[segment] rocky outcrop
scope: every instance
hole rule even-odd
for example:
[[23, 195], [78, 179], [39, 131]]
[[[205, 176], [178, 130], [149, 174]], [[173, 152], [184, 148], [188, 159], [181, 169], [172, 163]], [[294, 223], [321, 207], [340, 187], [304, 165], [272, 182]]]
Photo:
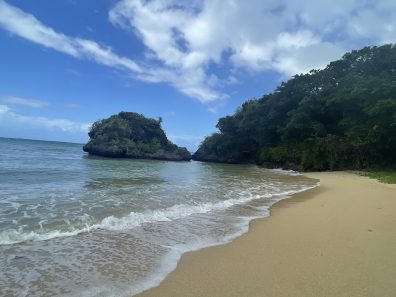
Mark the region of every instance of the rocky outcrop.
[[165, 132], [161, 128], [161, 119], [153, 119], [147, 118], [140, 114], [131, 112], [121, 112], [117, 115], [114, 115], [107, 119], [96, 121], [92, 126], [88, 134], [90, 139], [86, 145], [82, 149], [92, 155], [119, 158], [138, 158], [179, 161], [187, 161], [191, 160], [191, 155], [186, 148], [177, 146], [167, 139]]

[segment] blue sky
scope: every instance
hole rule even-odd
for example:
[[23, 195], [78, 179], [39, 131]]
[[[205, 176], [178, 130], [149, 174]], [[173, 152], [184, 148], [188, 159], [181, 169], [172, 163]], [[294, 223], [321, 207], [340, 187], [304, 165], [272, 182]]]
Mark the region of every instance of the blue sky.
[[135, 111], [150, 117], [162, 117], [164, 128], [169, 138], [179, 145], [186, 146], [193, 152], [204, 136], [216, 131], [215, 126], [219, 117], [233, 113], [244, 101], [271, 92], [279, 83], [295, 74], [325, 67], [328, 62], [339, 58], [347, 51], [365, 46], [396, 42], [396, 0], [369, 1], [359, 0], [328, 1], [262, 0], [235, 1], [223, 0], [182, 1], [178, 0], [62, 0], [0, 1], [0, 136], [78, 142], [87, 142], [87, 130], [94, 121], [122, 111]]

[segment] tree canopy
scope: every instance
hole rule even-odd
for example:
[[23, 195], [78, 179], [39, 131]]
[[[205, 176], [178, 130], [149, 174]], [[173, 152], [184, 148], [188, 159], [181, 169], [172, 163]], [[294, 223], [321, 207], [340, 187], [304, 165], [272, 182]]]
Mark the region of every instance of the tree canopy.
[[274, 92], [244, 103], [233, 115], [221, 118], [217, 125], [219, 132], [207, 137], [193, 156], [194, 160], [234, 163], [243, 163], [247, 162], [294, 168], [302, 170], [326, 170], [363, 168], [370, 166], [388, 166], [396, 164], [396, 45], [385, 45], [378, 47], [368, 47], [345, 54], [342, 59], [332, 62], [324, 70], [313, 70], [307, 74], [296, 75], [288, 81], [281, 84]]

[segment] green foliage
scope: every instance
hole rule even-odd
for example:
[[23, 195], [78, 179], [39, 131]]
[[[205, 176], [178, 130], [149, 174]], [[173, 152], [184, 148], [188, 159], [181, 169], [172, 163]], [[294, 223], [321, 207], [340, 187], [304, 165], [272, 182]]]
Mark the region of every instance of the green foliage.
[[381, 182], [391, 184], [396, 184], [396, 168], [369, 168], [361, 172], [363, 176], [364, 175], [378, 180]]
[[323, 70], [312, 70], [309, 74], [295, 76], [287, 82], [283, 83], [272, 93], [246, 102], [232, 115], [220, 119], [217, 126], [219, 132], [205, 139], [193, 156], [195, 160], [237, 163], [249, 162], [277, 166], [291, 167], [303, 170], [320, 170], [357, 169], [376, 165], [385, 167], [396, 163], [396, 45], [385, 45], [380, 47], [368, 47], [345, 54], [342, 59], [332, 62]]
[[118, 115], [114, 115], [107, 119], [99, 120], [92, 125], [88, 134], [90, 139], [83, 149], [91, 154], [112, 157], [148, 158], [174, 160], [189, 160], [192, 158], [186, 148], [180, 148], [169, 141], [161, 127], [162, 120], [161, 116], [158, 120], [147, 118], [140, 114], [131, 112], [120, 112]]

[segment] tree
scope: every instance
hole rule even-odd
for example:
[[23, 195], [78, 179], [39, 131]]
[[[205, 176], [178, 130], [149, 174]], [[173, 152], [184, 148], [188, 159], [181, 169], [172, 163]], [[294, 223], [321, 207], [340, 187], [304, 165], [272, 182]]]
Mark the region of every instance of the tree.
[[345, 54], [342, 59], [332, 62], [323, 70], [313, 70], [306, 74], [296, 76], [280, 85], [275, 91], [260, 98], [246, 101], [233, 115], [220, 118], [217, 126], [219, 132], [205, 139], [192, 159], [198, 160], [235, 163], [240, 162], [262, 163], [278, 166], [287, 166], [307, 170], [316, 170], [358, 168], [376, 165], [396, 165], [396, 45], [385, 45], [380, 47], [368, 47]]

